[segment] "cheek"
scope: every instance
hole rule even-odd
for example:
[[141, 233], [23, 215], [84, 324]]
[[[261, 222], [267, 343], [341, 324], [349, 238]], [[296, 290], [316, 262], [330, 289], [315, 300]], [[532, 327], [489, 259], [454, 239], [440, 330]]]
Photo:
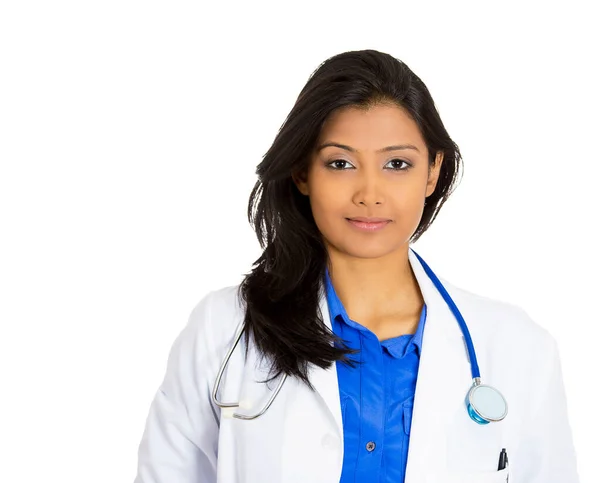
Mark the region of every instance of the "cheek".
[[421, 185], [416, 186], [404, 192], [403, 195], [396, 198], [395, 208], [397, 229], [407, 236], [411, 236], [417, 228], [423, 215], [425, 198], [425, 192]]
[[315, 221], [320, 230], [323, 231], [344, 217], [344, 205], [342, 196], [334, 190], [322, 189], [324, 190], [313, 190], [310, 197], [310, 203]]
[[406, 215], [410, 215], [420, 217], [424, 208], [425, 198], [425, 189], [413, 189], [410, 194], [402, 198], [402, 208], [405, 214]]

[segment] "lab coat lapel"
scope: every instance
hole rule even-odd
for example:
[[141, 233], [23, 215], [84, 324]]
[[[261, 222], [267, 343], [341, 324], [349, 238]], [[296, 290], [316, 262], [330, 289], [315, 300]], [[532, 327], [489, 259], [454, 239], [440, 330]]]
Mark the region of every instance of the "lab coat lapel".
[[[336, 364], [335, 363], [326, 369], [322, 369], [317, 366], [311, 366], [310, 380], [314, 387], [315, 391], [321, 398], [328, 411], [328, 416], [336, 426], [337, 430], [337, 435], [343, 442], [343, 429], [338, 381]], [[322, 284], [319, 294], [319, 307], [325, 326], [332, 331], [332, 325], [329, 312], [324, 284]]]
[[[338, 383], [336, 366], [334, 362], [327, 370], [314, 365], [309, 365], [309, 378], [320, 401], [324, 404], [325, 410], [322, 415], [337, 427], [337, 436], [342, 437], [342, 421]], [[255, 347], [251, 345], [249, 351], [249, 356], [246, 364], [243, 388], [244, 397], [240, 409], [247, 405], [251, 409], [259, 404], [259, 400], [267, 400], [270, 391], [275, 387], [278, 381], [271, 382], [268, 387], [262, 384], [256, 384], [257, 381], [266, 380], [269, 376], [269, 362], [260, 358]], [[321, 284], [318, 303], [325, 326], [331, 330], [332, 326], [329, 314], [324, 284]], [[285, 389], [277, 399], [282, 400], [287, 393], [287, 386], [294, 386], [295, 390], [310, 391], [303, 383], [295, 384], [289, 378], [284, 385]]]
[[[336, 368], [335, 364], [326, 369], [313, 365], [309, 366], [309, 378], [315, 390], [311, 391], [305, 384], [289, 376], [269, 410], [257, 420], [243, 421], [237, 425], [237, 434], [246, 442], [235, 457], [241, 465], [252, 465], [253, 472], [244, 476], [243, 482], [270, 481], [307, 481], [318, 483], [333, 481], [341, 475], [343, 434], [341, 409]], [[279, 381], [275, 380], [267, 384], [257, 384], [268, 378], [270, 366], [267, 359], [260, 357], [256, 348], [252, 344], [248, 354], [242, 386], [239, 411], [253, 413], [262, 408]], [[326, 326], [331, 327], [328, 309], [324, 290], [320, 290], [319, 306]]]
[[[414, 254], [409, 249], [409, 260], [427, 307], [427, 311], [413, 409], [406, 476], [406, 483], [417, 483], [435, 481], [433, 474], [446, 471], [447, 463], [448, 422], [454, 418], [458, 411], [465, 410], [464, 400], [471, 383], [470, 368], [461, 330], [452, 312]], [[442, 282], [449, 291], [447, 283]]]

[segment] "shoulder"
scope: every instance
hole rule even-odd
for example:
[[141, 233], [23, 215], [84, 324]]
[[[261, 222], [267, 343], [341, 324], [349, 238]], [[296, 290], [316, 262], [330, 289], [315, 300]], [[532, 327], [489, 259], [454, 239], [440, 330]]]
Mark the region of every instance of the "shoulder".
[[186, 323], [179, 333], [172, 345], [169, 356], [167, 379], [177, 373], [188, 381], [213, 380], [218, 370], [218, 366], [224, 354], [234, 338], [236, 333], [236, 329], [244, 316], [237, 295], [237, 286], [228, 286], [207, 292], [201, 297], [193, 307]]
[[190, 332], [197, 334], [201, 333], [211, 341], [216, 342], [224, 337], [232, 336], [237, 327], [244, 317], [244, 310], [242, 301], [239, 292], [240, 285], [238, 284], [218, 288], [210, 291], [201, 297], [191, 311], [186, 329]]
[[203, 295], [192, 309], [190, 316], [190, 321], [201, 324], [201, 320], [214, 313], [225, 318], [228, 315], [232, 317], [237, 316], [242, 309], [242, 303], [239, 292], [240, 284], [222, 287], [212, 290]]
[[485, 374], [492, 374], [498, 385], [504, 387], [506, 391], [513, 391], [515, 399], [527, 394], [533, 407], [539, 407], [542, 403], [541, 397], [547, 390], [560, 367], [560, 353], [556, 339], [548, 330], [535, 320], [521, 307], [513, 303], [475, 293], [443, 280], [441, 280], [461, 312], [469, 329], [475, 347], [478, 352], [480, 366]]
[[446, 280], [441, 280], [463, 315], [469, 328], [481, 333], [486, 333], [498, 339], [508, 338], [514, 343], [518, 340], [525, 345], [534, 344], [537, 349], [553, 351], [556, 343], [555, 339], [546, 328], [536, 321], [520, 306], [514, 303], [482, 295], [458, 286]]

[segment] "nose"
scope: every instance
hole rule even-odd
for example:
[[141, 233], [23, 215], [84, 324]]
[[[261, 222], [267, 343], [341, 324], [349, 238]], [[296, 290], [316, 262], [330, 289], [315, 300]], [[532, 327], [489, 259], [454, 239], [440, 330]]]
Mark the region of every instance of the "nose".
[[353, 198], [353, 202], [358, 205], [362, 204], [363, 205], [370, 206], [378, 204], [382, 204], [385, 200], [384, 193], [382, 185], [384, 181], [380, 177], [378, 173], [371, 173], [363, 172], [361, 176], [358, 178], [356, 187]]

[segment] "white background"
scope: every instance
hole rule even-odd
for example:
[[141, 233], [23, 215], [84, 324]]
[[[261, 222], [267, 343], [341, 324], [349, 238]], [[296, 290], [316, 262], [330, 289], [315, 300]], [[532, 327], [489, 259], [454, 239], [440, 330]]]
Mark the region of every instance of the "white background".
[[515, 2], [330, 2], [224, 2], [222, 6], [200, 2], [112, 1], [33, 2], [12, 0], [0, 6], [0, 482], [131, 482], [135, 476], [137, 449], [151, 400], [165, 372], [167, 353], [194, 305], [210, 290], [238, 283], [261, 252], [246, 217], [247, 200], [256, 178], [254, 172], [310, 74], [328, 57], [347, 50], [375, 48], [403, 60], [428, 85], [447, 129], [462, 151], [466, 171], [459, 187], [433, 225], [415, 247], [440, 276], [477, 293], [518, 304], [558, 339], [582, 483], [596, 481], [598, 422], [598, 342], [598, 186], [599, 34], [591, 2]]

